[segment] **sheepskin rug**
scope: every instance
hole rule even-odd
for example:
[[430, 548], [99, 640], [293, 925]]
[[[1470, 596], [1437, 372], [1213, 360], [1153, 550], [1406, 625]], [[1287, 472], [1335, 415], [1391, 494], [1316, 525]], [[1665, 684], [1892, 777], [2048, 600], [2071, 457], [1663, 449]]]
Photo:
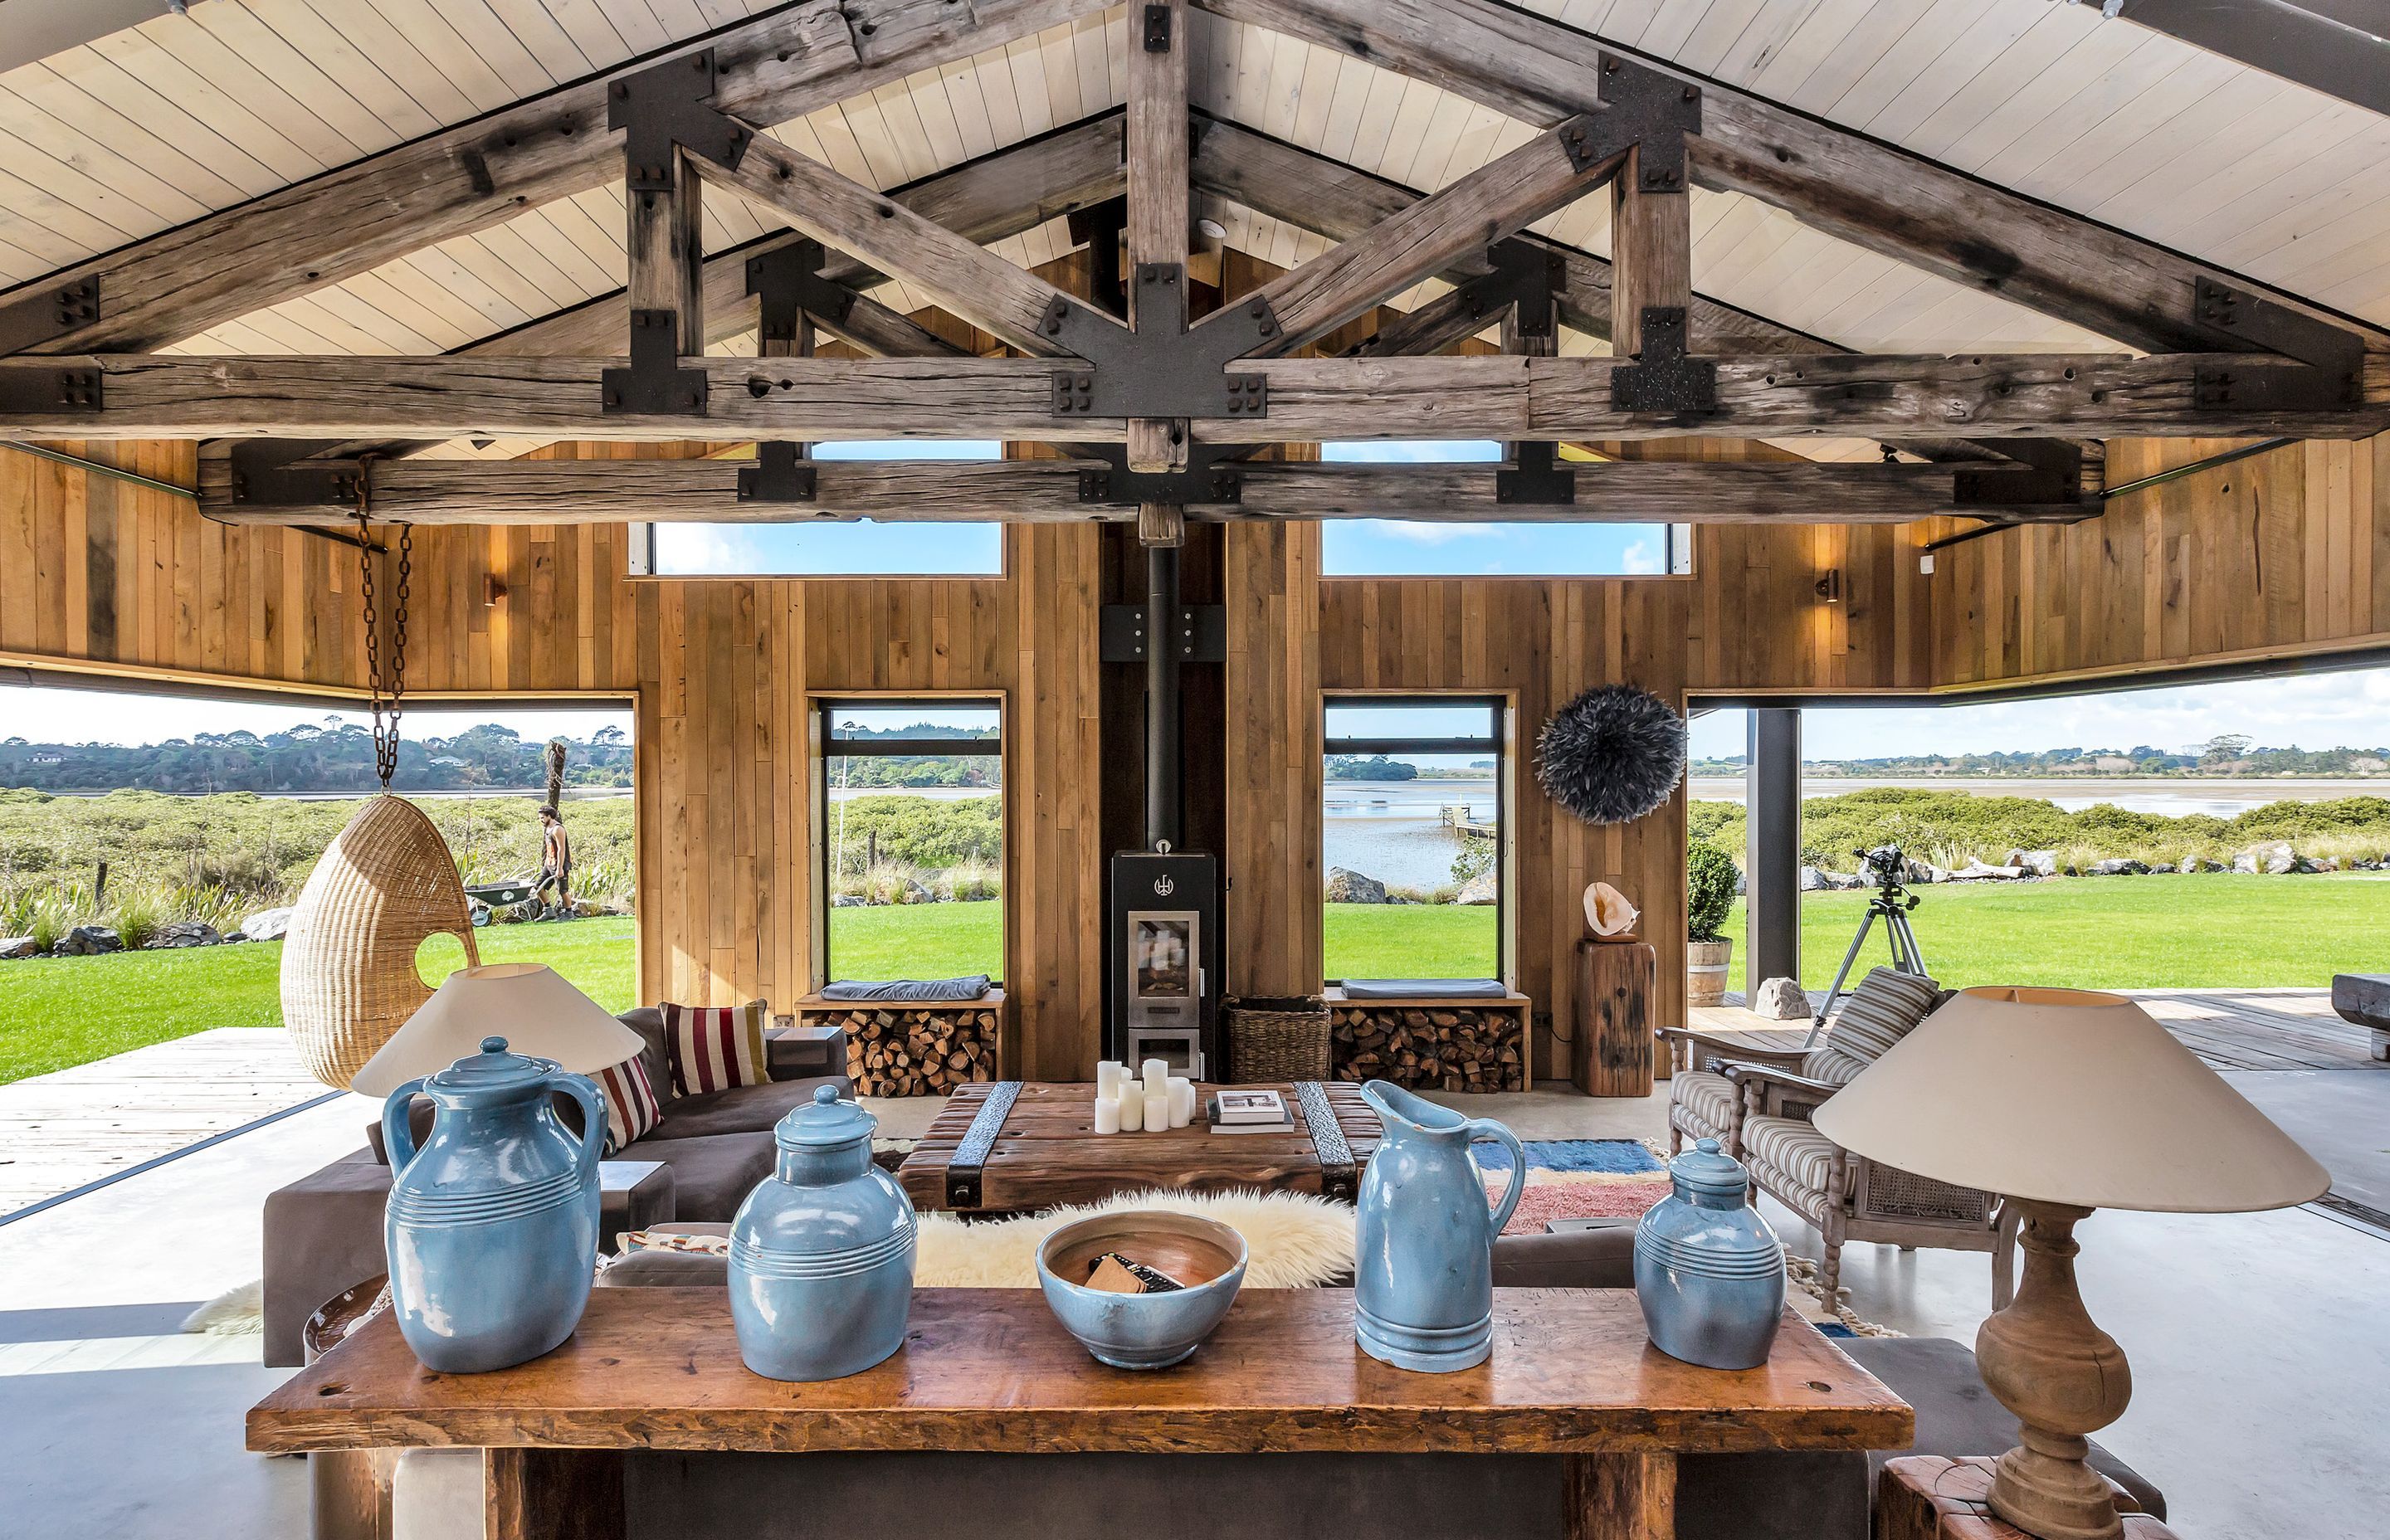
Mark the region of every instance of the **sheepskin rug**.
[[1246, 1240], [1250, 1255], [1245, 1285], [1257, 1288], [1316, 1287], [1351, 1273], [1355, 1259], [1355, 1211], [1349, 1205], [1307, 1194], [1254, 1191], [1220, 1194], [1189, 1194], [1158, 1190], [1117, 1195], [1101, 1202], [996, 1220], [968, 1221], [947, 1212], [919, 1214], [916, 1287], [1035, 1288], [1038, 1284], [1034, 1256], [1045, 1237], [1064, 1225], [1099, 1213], [1129, 1210], [1166, 1210], [1212, 1219], [1235, 1228]]

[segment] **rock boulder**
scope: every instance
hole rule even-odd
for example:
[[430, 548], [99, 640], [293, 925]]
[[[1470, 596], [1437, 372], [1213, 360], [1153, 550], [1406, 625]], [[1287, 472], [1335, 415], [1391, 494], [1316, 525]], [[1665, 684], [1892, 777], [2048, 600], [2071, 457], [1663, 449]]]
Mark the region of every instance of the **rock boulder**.
[[2259, 842], [2246, 848], [2234, 858], [2233, 866], [2235, 871], [2250, 871], [2279, 875], [2290, 873], [2299, 869], [2300, 860], [2288, 841], [2275, 841]]
[[1325, 901], [1331, 903], [1365, 904], [1384, 904], [1389, 901], [1386, 887], [1381, 881], [1341, 866], [1331, 867], [1325, 888]]
[[1810, 1020], [1812, 1015], [1810, 1002], [1797, 982], [1787, 976], [1767, 980], [1753, 996], [1751, 1007], [1755, 1014], [1767, 1019], [1792, 1021]]
[[1498, 885], [1494, 872], [1488, 871], [1476, 875], [1461, 885], [1454, 902], [1467, 905], [1482, 905], [1497, 904], [1498, 896]]
[[81, 926], [75, 928], [58, 943], [54, 949], [55, 954], [60, 956], [91, 956], [117, 952], [123, 949], [122, 940], [114, 930], [102, 926]]
[[177, 949], [218, 944], [222, 940], [221, 934], [204, 922], [186, 920], [171, 923], [161, 928], [145, 945], [149, 949]]
[[242, 932], [250, 941], [262, 942], [282, 939], [287, 931], [293, 910], [286, 906], [259, 912], [245, 918], [241, 926]]
[[2088, 869], [2090, 876], [2147, 875], [2151, 869], [2147, 865], [2137, 860], [2127, 858], [2112, 858], [2093, 862]]
[[35, 956], [38, 950], [34, 937], [26, 936], [0, 938], [0, 960], [22, 958]]
[[2049, 850], [2012, 850], [2006, 854], [2002, 865], [2024, 867], [2037, 877], [2049, 878], [2059, 875], [2059, 863], [2056, 852]]

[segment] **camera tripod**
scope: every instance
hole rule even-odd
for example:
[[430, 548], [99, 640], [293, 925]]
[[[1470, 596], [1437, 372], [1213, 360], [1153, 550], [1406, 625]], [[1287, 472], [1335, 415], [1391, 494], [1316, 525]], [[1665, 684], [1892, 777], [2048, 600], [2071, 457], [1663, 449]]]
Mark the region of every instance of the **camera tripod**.
[[1802, 1046], [1805, 1051], [1813, 1046], [1845, 993], [1845, 983], [1874, 924], [1880, 919], [1885, 920], [1893, 967], [1896, 971], [1922, 975], [1928, 972], [1908, 916], [1921, 901], [1901, 883], [1896, 866], [1882, 879], [1865, 911], [1861, 924]]

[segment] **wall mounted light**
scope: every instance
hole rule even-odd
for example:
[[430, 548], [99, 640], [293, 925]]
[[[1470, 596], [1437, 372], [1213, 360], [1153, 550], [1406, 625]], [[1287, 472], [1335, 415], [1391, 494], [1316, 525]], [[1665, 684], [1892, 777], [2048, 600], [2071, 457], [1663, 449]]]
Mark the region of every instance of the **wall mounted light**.
[[506, 585], [495, 572], [485, 572], [482, 579], [483, 601], [484, 606], [494, 607], [506, 598], [508, 591]]
[[1842, 602], [1844, 596], [1843, 574], [1839, 569], [1831, 569], [1818, 575], [1814, 584], [1814, 591], [1820, 601], [1827, 604], [1836, 604]]

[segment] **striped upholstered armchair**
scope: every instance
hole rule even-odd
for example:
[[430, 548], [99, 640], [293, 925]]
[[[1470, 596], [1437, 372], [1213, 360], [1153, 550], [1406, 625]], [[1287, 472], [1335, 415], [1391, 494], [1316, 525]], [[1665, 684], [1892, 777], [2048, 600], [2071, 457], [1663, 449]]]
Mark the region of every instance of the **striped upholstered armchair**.
[[1824, 1240], [1819, 1279], [1830, 1291], [1839, 1287], [1840, 1249], [1853, 1240], [1989, 1251], [1994, 1254], [1994, 1307], [2005, 1307], [2011, 1290], [2014, 1225], [1996, 1195], [1938, 1182], [1868, 1160], [1836, 1145], [1811, 1126], [1814, 1110], [1920, 1023], [1944, 997], [1933, 979], [1877, 967], [1862, 982], [1796, 1069], [1740, 1061], [1680, 1073], [1671, 1079], [1671, 1144], [1712, 1136], [1747, 1166], [1756, 1186], [1817, 1226]]

